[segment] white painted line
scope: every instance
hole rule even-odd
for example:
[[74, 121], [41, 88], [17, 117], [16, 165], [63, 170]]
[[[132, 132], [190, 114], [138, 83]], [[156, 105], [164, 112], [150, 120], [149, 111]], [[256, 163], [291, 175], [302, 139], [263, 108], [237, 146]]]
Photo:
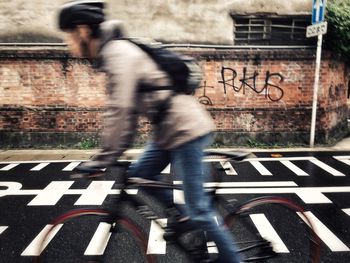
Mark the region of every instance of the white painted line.
[[9, 227], [7, 226], [0, 226], [0, 235]]
[[81, 196], [75, 203], [74, 205], [102, 205], [102, 204], [106, 198], [109, 192], [112, 188], [115, 182], [113, 181], [92, 181], [86, 190]]
[[111, 230], [111, 225], [105, 222], [101, 222], [98, 227], [91, 240], [87, 248], [84, 253], [84, 255], [103, 255], [104, 252], [106, 248], [111, 235], [110, 228]]
[[214, 183], [216, 182], [208, 183], [204, 183], [204, 186], [207, 187], [285, 187], [298, 186], [295, 182], [291, 181], [274, 181], [270, 182], [226, 182]]
[[225, 173], [228, 175], [237, 175], [237, 173], [233, 167], [230, 162], [226, 161], [220, 161], [221, 166], [225, 169]]
[[344, 155], [346, 156], [340, 155], [342, 156], [333, 156], [335, 159], [342, 160], [350, 159], [350, 155]]
[[350, 166], [350, 160], [344, 160], [340, 159], [339, 161], [340, 161]]
[[[267, 181], [263, 182], [212, 182], [204, 183], [204, 187], [210, 187], [208, 188], [217, 187], [266, 187], [285, 187], [298, 186], [295, 182], [291, 181]], [[174, 185], [181, 185], [183, 181], [173, 181]]]
[[311, 191], [307, 189], [300, 189], [300, 190], [295, 193], [304, 201], [302, 202], [304, 202], [308, 204], [323, 204], [332, 203], [332, 201], [325, 196], [325, 195], [320, 192], [315, 191]]
[[285, 160], [280, 162], [293, 172], [297, 175], [300, 176], [309, 176], [309, 174], [308, 174], [297, 166], [290, 161], [289, 160]]
[[170, 174], [171, 172], [171, 165], [170, 164], [160, 173], [163, 174]]
[[312, 160], [310, 161], [321, 168], [334, 176], [344, 176], [346, 175], [333, 168], [321, 161], [316, 159], [317, 160]]
[[174, 189], [173, 192], [173, 202], [176, 204], [185, 204], [184, 192], [181, 190]]
[[216, 246], [215, 242], [209, 241], [211, 242], [207, 242], [208, 252], [211, 254], [215, 253], [216, 255], [218, 252], [218, 250]]
[[[11, 164], [15, 163], [20, 164], [18, 163], [24, 164], [28, 164], [39, 163], [47, 163], [45, 162], [52, 163], [64, 163], [79, 162], [81, 162], [79, 163], [88, 161], [87, 159], [77, 160], [59, 159], [61, 160], [39, 160], [21, 161], [4, 161], [0, 162], [0, 164]], [[125, 160], [121, 159], [118, 161], [127, 161], [132, 162], [137, 160]]]
[[273, 247], [275, 252], [280, 253], [289, 253], [289, 251], [277, 233], [264, 214], [250, 214], [250, 216], [254, 224], [257, 228], [261, 236], [266, 239], [270, 241]]
[[31, 169], [29, 170], [32, 171], [39, 171], [43, 169], [45, 167], [51, 163], [41, 163], [37, 165]]
[[262, 176], [272, 176], [271, 172], [264, 167], [259, 161], [250, 161], [251, 164], [255, 167]]
[[35, 238], [29, 245], [22, 253], [21, 256], [39, 256], [41, 253], [55, 236], [62, 226], [62, 224], [60, 224], [55, 227], [46, 239], [45, 243], [40, 248], [43, 239], [48, 231], [51, 227], [53, 225], [46, 225], [43, 229]]
[[19, 163], [11, 163], [13, 164], [9, 164], [4, 167], [1, 168], [0, 171], [8, 171], [15, 167], [19, 165]]
[[[163, 239], [164, 231], [156, 222], [152, 220], [151, 222], [151, 226], [149, 236], [147, 251], [147, 254], [165, 254], [166, 252], [166, 241]], [[159, 219], [161, 223], [166, 225], [167, 223], [167, 219]]]
[[41, 190], [41, 191], [32, 201], [28, 203], [28, 206], [41, 206], [56, 205], [57, 202], [61, 199], [63, 195], [65, 195], [67, 191], [71, 186], [74, 182], [75, 181], [52, 181], [45, 189]]
[[350, 166], [350, 156], [333, 156], [333, 158], [337, 159], [337, 160], [342, 162]]
[[317, 159], [315, 157], [305, 156], [303, 157], [279, 157], [281, 158], [270, 157], [252, 158], [248, 158], [243, 160], [242, 162], [244, 162], [249, 161], [247, 162], [256, 161], [283, 161], [287, 160], [292, 161], [309, 161]]
[[343, 209], [341, 210], [350, 216], [350, 208], [346, 208], [348, 209]]
[[64, 168], [63, 169], [62, 171], [71, 171], [81, 163], [82, 162], [72, 162]]
[[[346, 252], [350, 251], [350, 249], [333, 233], [332, 233], [330, 229], [326, 226], [311, 212], [306, 212], [306, 214], [312, 223], [315, 229], [316, 234], [317, 234], [322, 241], [334, 252]], [[298, 213], [299, 216], [305, 221], [303, 217]]]

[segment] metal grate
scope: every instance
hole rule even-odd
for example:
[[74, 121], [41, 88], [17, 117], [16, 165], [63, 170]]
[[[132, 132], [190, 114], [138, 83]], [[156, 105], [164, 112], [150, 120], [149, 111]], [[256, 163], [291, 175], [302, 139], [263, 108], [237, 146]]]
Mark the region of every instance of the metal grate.
[[234, 17], [234, 44], [237, 45], [298, 45], [302, 46], [307, 45], [314, 45], [315, 43], [314, 39], [310, 39], [306, 38], [306, 28], [309, 24], [308, 23], [309, 17], [269, 17], [241, 16], [239, 17]]

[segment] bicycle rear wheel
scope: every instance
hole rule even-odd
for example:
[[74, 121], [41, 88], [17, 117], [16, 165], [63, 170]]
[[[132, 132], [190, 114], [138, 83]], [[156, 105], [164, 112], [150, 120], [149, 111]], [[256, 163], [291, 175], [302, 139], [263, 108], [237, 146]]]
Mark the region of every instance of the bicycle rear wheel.
[[235, 211], [228, 214], [225, 218], [225, 222], [232, 233], [237, 243], [243, 262], [269, 262], [308, 263], [316, 263], [320, 262], [320, 240], [316, 234], [311, 220], [309, 219], [308, 214], [301, 206], [286, 198], [278, 197], [260, 197], [249, 201], [239, 206]]
[[110, 219], [108, 211], [101, 209], [77, 209], [62, 215], [55, 219], [43, 232], [37, 247], [37, 256], [33, 257], [33, 262], [38, 263], [64, 263], [93, 262], [155, 262], [155, 259], [150, 255], [146, 255], [147, 243], [147, 239], [139, 228], [127, 218], [123, 217], [119, 217], [114, 220]]

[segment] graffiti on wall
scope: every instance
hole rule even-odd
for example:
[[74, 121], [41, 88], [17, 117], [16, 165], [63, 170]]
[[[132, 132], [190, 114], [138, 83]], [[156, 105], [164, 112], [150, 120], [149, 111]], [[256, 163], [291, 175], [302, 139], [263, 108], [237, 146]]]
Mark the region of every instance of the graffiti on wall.
[[266, 98], [272, 101], [276, 102], [282, 99], [284, 94], [283, 89], [278, 85], [284, 81], [284, 77], [279, 73], [272, 73], [269, 71], [266, 72], [265, 78], [265, 82], [262, 88], [258, 89], [257, 81], [259, 74], [256, 70], [251, 76], [248, 76], [246, 67], [243, 68], [243, 77], [239, 79], [236, 70], [228, 67], [222, 67], [221, 74], [222, 79], [219, 83], [223, 84], [224, 91], [225, 95], [230, 87], [234, 92], [238, 92], [242, 91], [246, 95], [246, 89], [248, 88], [259, 94], [264, 93]]
[[212, 106], [213, 104], [211, 100], [207, 95], [206, 92], [207, 88], [211, 88], [214, 89], [214, 87], [212, 86], [207, 86], [206, 80], [205, 82], [204, 80], [204, 85], [199, 87], [199, 89], [203, 89], [203, 91], [202, 95], [199, 96], [198, 99], [201, 104], [209, 106]]

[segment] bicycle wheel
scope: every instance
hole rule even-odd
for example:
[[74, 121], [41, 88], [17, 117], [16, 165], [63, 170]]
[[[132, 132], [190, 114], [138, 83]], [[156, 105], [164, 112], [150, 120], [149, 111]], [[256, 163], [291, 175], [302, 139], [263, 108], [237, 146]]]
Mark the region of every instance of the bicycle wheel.
[[150, 255], [146, 255], [147, 244], [147, 240], [142, 231], [126, 217], [119, 217], [114, 220], [110, 220], [108, 211], [100, 209], [77, 209], [64, 214], [55, 219], [51, 224], [47, 226], [38, 245], [37, 251], [38, 256], [33, 257], [33, 262], [38, 263], [64, 263], [93, 262], [155, 262], [154, 258]]
[[235, 211], [228, 214], [225, 218], [225, 222], [235, 238], [243, 262], [270, 262], [307, 263], [316, 263], [320, 262], [320, 241], [314, 229], [312, 222], [308, 217], [307, 212], [300, 206], [287, 198], [277, 197], [260, 197], [249, 201], [239, 206]]

